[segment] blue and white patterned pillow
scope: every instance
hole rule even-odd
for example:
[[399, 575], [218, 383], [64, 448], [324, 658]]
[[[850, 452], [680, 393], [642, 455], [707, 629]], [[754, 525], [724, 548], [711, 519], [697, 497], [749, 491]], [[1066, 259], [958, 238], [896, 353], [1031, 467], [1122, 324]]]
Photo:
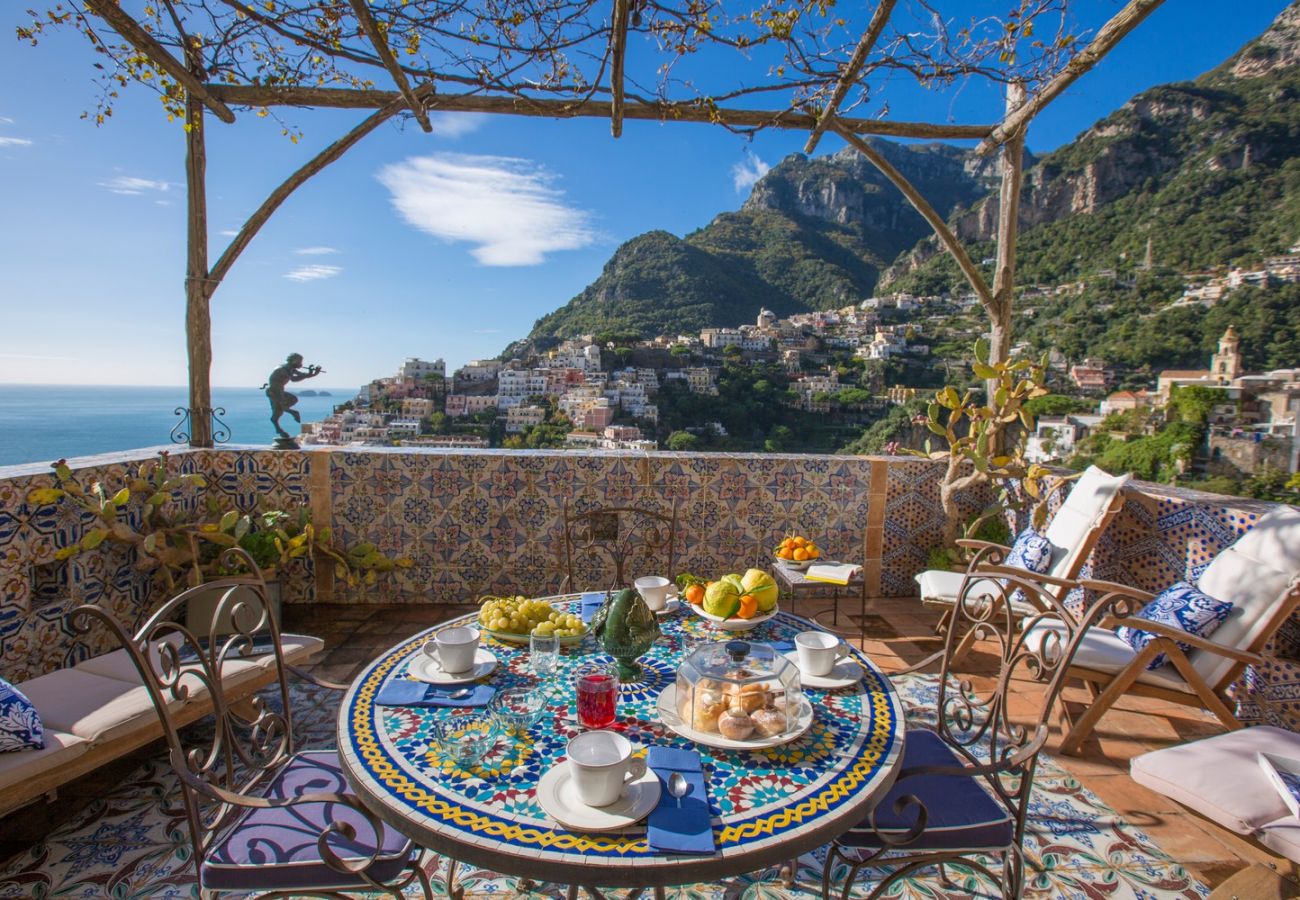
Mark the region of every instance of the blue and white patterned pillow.
[[1051, 542], [1037, 533], [1032, 527], [1028, 527], [1018, 534], [1005, 560], [1004, 566], [1021, 568], [1039, 574], [1047, 572], [1050, 567], [1053, 549]]
[[27, 697], [6, 681], [0, 677], [0, 752], [17, 751], [29, 749], [44, 749], [43, 729], [39, 715]]
[[[1163, 591], [1147, 604], [1136, 614], [1141, 618], [1162, 623], [1200, 637], [1208, 637], [1226, 620], [1233, 607], [1232, 603], [1217, 600], [1185, 582], [1178, 582]], [[1139, 652], [1157, 637], [1154, 633], [1135, 627], [1121, 626], [1116, 629], [1116, 634]], [[1152, 659], [1146, 669], [1155, 670], [1169, 661], [1162, 652]], [[1193, 647], [1176, 641], [1184, 652], [1191, 652]]]

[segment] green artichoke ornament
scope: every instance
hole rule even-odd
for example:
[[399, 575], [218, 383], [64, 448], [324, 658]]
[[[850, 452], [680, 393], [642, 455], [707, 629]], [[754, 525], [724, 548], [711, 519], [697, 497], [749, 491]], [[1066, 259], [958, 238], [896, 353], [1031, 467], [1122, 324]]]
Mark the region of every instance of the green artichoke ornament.
[[643, 670], [637, 659], [646, 653], [661, 634], [657, 618], [637, 592], [631, 589], [624, 589], [609, 596], [591, 619], [590, 630], [606, 653], [616, 659], [620, 681], [625, 684], [641, 680]]

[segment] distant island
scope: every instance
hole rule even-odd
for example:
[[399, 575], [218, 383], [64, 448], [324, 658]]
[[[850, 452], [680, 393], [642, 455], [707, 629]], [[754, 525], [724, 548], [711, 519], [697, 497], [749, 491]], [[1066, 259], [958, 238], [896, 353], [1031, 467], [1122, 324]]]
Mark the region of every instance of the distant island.
[[325, 390], [303, 389], [296, 392], [299, 397], [325, 397], [332, 396], [331, 391]]

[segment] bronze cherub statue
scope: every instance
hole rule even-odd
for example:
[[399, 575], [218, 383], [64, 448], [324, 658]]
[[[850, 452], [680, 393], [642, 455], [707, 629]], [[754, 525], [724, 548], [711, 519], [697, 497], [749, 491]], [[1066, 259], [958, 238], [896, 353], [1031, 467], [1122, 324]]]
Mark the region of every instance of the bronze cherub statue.
[[281, 416], [287, 412], [292, 418], [301, 425], [301, 414], [294, 408], [299, 398], [285, 389], [288, 383], [301, 381], [318, 375], [324, 371], [320, 366], [310, 365], [302, 369], [304, 359], [301, 354], [292, 353], [287, 358], [285, 363], [274, 370], [263, 387], [270, 402], [272, 413], [270, 419], [277, 432], [277, 437], [273, 444], [273, 449], [298, 449], [297, 443], [281, 426], [279, 421]]

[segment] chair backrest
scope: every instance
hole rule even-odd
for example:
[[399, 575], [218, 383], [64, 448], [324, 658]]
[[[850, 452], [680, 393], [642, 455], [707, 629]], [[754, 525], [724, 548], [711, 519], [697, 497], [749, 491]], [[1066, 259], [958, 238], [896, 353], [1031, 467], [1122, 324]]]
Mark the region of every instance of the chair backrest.
[[[565, 572], [565, 589], [570, 591], [600, 589], [611, 587], [629, 587], [636, 577], [654, 574], [673, 579], [678, 573], [674, 570], [678, 540], [676, 503], [668, 514], [645, 508], [629, 506], [614, 506], [575, 510], [566, 501], [563, 512], [563, 561]], [[609, 582], [611, 566], [613, 570], [613, 582]]]
[[[1197, 588], [1216, 599], [1233, 603], [1233, 609], [1223, 624], [1210, 635], [1211, 641], [1236, 648], [1259, 652], [1295, 609], [1300, 597], [1300, 510], [1287, 506], [1281, 506], [1269, 512], [1233, 544], [1219, 553], [1198, 579]], [[1220, 689], [1225, 680], [1234, 676], [1235, 662], [1208, 651], [1198, 650], [1188, 655], [1189, 661], [1211, 688]]]
[[1122, 508], [1124, 501], [1123, 489], [1131, 478], [1131, 474], [1112, 476], [1095, 466], [1089, 466], [1073, 486], [1069, 494], [1053, 516], [1043, 535], [1055, 548], [1048, 574], [1061, 579], [1075, 579], [1106, 527]]
[[[1037, 758], [1048, 736], [1047, 720], [1064, 684], [1069, 666], [1091, 618], [1078, 620], [1066, 610], [1056, 586], [1049, 585], [1018, 569], [990, 565], [1001, 556], [994, 547], [978, 551], [960, 587], [946, 639], [937, 703], [939, 735], [973, 764], [1003, 763], [1001, 770], [984, 778], [1015, 822], [1017, 843], [1023, 836]], [[957, 673], [956, 667], [988, 658], [984, 653], [964, 653], [964, 636], [972, 631], [988, 644], [996, 662], [991, 673], [986, 662]], [[1014, 714], [1008, 705], [1014, 684], [1028, 680], [1042, 684], [1042, 694], [1034, 704], [1018, 703]], [[1030, 597], [1038, 612], [1020, 619], [1012, 608], [1011, 597], [1019, 591]]]
[[[247, 794], [270, 777], [295, 750], [287, 680], [278, 624], [272, 612], [266, 585], [259, 574], [214, 580], [185, 590], [160, 605], [132, 635], [108, 610], [86, 604], [73, 611], [72, 625], [84, 633], [99, 623], [113, 632], [132, 659], [150, 695], [163, 728], [172, 765], [181, 782], [196, 860], [205, 858], [208, 847], [243, 809], [222, 800], [220, 793]], [[230, 684], [253, 666], [273, 667], [278, 704], [269, 704], [258, 694], [235, 704]], [[187, 700], [212, 704], [212, 726], [186, 729], [187, 747], [172, 712]], [[204, 627], [210, 637], [201, 637], [185, 626], [187, 603], [209, 599], [215, 594], [218, 598]], [[220, 557], [223, 570], [259, 572], [252, 559], [241, 548], [230, 548]]]

